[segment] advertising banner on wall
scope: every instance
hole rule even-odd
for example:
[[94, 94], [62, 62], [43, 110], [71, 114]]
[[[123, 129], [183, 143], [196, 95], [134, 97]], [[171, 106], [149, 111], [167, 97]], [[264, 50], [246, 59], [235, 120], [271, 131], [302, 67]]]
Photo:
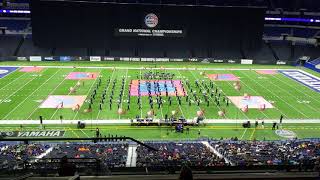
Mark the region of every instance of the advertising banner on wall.
[[140, 58], [130, 58], [130, 61], [140, 61]]
[[53, 61], [58, 60], [58, 58], [53, 56], [44, 56], [43, 59], [45, 61]]
[[253, 64], [265, 64], [266, 65], [270, 64], [274, 64], [277, 62], [274, 60], [255, 60], [254, 59]]
[[200, 60], [197, 58], [190, 58], [188, 59], [187, 60], [187, 61], [192, 62], [198, 62]]
[[41, 61], [42, 59], [42, 57], [40, 56], [31, 56], [29, 57], [30, 61]]
[[89, 57], [90, 61], [101, 61], [101, 56], [91, 56]]
[[237, 60], [234, 60], [230, 59], [225, 61], [228, 63], [233, 64], [237, 63]]
[[253, 64], [253, 60], [249, 59], [241, 59], [241, 64]]
[[65, 62], [71, 61], [72, 57], [71, 59], [71, 56], [60, 56], [59, 59], [60, 61]]
[[222, 59], [211, 59], [210, 62], [213, 63], [224, 63], [224, 60]]
[[170, 59], [168, 58], [156, 58], [156, 60], [154, 61], [161, 62], [169, 62]]
[[173, 58], [168, 61], [172, 62], [183, 62], [185, 60], [182, 58]]
[[286, 65], [288, 63], [285, 61], [279, 60], [275, 63], [278, 65]]
[[130, 58], [128, 57], [120, 57], [120, 61], [130, 61]]
[[156, 58], [140, 58], [141, 61], [146, 62], [152, 62], [156, 60]]
[[103, 57], [103, 61], [114, 61], [116, 59], [113, 57], [105, 57], [107, 56]]
[[27, 61], [27, 57], [17, 57], [16, 60], [19, 61]]

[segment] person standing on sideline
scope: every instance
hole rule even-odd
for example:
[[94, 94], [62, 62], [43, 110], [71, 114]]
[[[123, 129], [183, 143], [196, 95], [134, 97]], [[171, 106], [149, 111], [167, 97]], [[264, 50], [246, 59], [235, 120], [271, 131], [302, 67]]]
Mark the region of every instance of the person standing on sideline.
[[282, 121], [284, 116], [282, 114], [280, 117], [279, 125], [282, 130]]
[[98, 126], [96, 129], [96, 138], [99, 138], [100, 132]]

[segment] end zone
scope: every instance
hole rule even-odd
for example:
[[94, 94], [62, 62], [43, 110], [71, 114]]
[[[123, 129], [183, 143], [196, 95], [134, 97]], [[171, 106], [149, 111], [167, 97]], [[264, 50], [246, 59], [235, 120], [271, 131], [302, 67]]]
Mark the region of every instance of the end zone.
[[17, 69], [19, 68], [17, 67], [0, 67], [0, 78], [2, 78], [11, 73]]

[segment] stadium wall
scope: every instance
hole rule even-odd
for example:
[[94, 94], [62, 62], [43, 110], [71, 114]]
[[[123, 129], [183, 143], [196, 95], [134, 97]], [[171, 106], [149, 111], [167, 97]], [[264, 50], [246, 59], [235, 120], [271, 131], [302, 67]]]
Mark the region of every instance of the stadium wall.
[[215, 57], [215, 52], [220, 52], [217, 50], [246, 49], [259, 49], [262, 39], [265, 9], [261, 8], [198, 6], [171, 5], [130, 4], [77, 1], [31, 0], [31, 13], [33, 42], [37, 46], [51, 48], [107, 48], [111, 56], [150, 57], [182, 57], [186, 58], [195, 57]]
[[304, 65], [304, 67], [305, 67], [320, 73], [320, 58], [319, 58], [315, 60], [310, 62], [306, 62]]
[[225, 59], [203, 58], [149, 58], [127, 57], [121, 57], [99, 56], [17, 56], [12, 56], [8, 57], [0, 57], [0, 61], [28, 61], [32, 62], [39, 61], [44, 61], [48, 62], [53, 61], [57, 62], [58, 61], [62, 62], [79, 61], [105, 62], [106, 63], [109, 61], [114, 61], [137, 62], [155, 62], [153, 63], [160, 62], [193, 62], [204, 63], [223, 64], [221, 63], [230, 64], [259, 64], [282, 65], [294, 65], [295, 61], [279, 60], [267, 60], [269, 61], [264, 60], [242, 59]]

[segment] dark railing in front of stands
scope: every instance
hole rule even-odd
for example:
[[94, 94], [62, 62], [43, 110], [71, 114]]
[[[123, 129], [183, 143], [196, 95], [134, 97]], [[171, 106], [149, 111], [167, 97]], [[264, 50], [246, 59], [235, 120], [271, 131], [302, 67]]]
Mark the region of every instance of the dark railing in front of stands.
[[[68, 158], [68, 163], [74, 164], [76, 168], [77, 173], [82, 176], [98, 176], [119, 175], [123, 174], [130, 175], [157, 174], [162, 172], [165, 173], [175, 174], [181, 170], [182, 165], [164, 164], [160, 166], [133, 167], [118, 167], [110, 165], [107, 165], [99, 159], [95, 158]], [[253, 173], [261, 173], [266, 172], [270, 173], [281, 172], [313, 172], [315, 167], [314, 163], [307, 165], [258, 165], [252, 166], [248, 165], [238, 166], [213, 166], [209, 167], [199, 166], [190, 166], [190, 167], [194, 173], [217, 174], [226, 174], [239, 173], [239, 172], [248, 174]], [[61, 166], [61, 158], [43, 158], [41, 159], [30, 159], [21, 163], [13, 169], [0, 169], [0, 175], [5, 174], [9, 176], [15, 176], [27, 173], [31, 173], [39, 175], [43, 177], [56, 176]]]
[[96, 142], [119, 141], [123, 141], [130, 140], [149, 149], [154, 151], [158, 151], [158, 150], [142, 142], [130, 137], [110, 137], [92, 138], [61, 138], [55, 137], [51, 138], [12, 138], [2, 137], [1, 139], [0, 137], [0, 141], [22, 142], [26, 143], [24, 144], [29, 144], [30, 142], [49, 141], [53, 142], [62, 141], [89, 141]]

